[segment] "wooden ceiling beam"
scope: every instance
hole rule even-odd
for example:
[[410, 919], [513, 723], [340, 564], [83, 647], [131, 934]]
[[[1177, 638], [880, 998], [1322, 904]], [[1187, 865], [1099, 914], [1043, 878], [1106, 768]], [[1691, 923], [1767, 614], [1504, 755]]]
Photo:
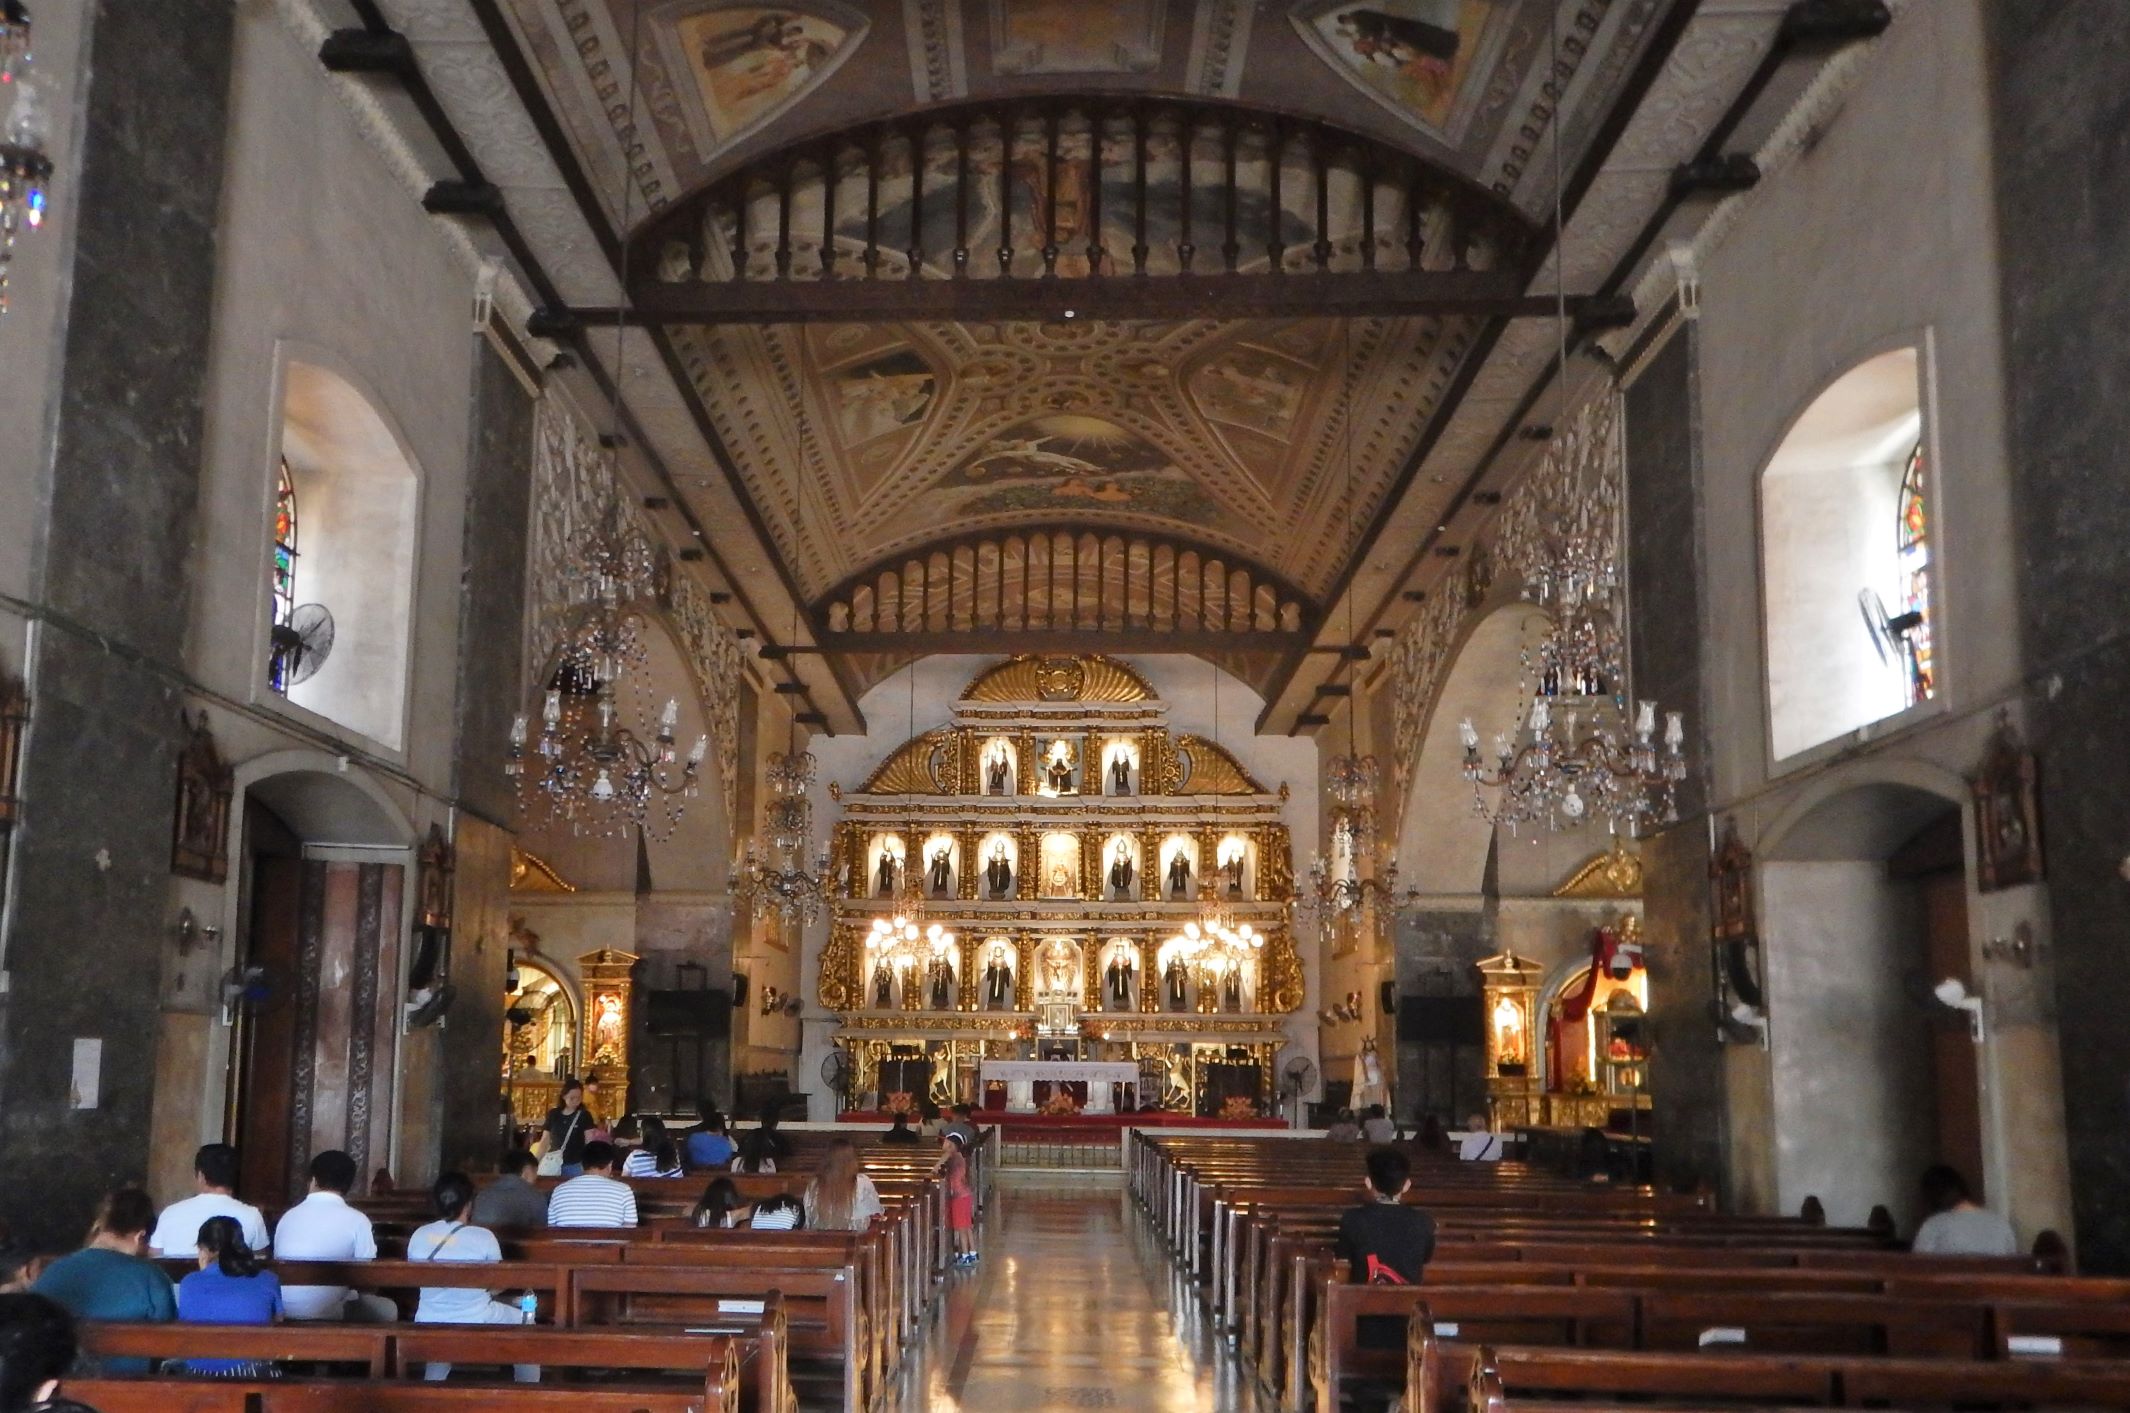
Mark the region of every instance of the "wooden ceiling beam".
[[818, 635], [819, 648], [828, 654], [849, 653], [927, 654], [938, 653], [998, 653], [1004, 643], [1014, 651], [1063, 652], [1249, 652], [1286, 653], [1306, 650], [1309, 634], [1278, 631], [1229, 632], [1206, 630], [1123, 629], [1106, 631], [1059, 629], [990, 629], [895, 632], [823, 632]]
[[[1557, 306], [1551, 295], [1526, 295], [1521, 277], [1509, 271], [1387, 271], [1383, 270], [1041, 279], [730, 281], [638, 285], [629, 309], [574, 308], [562, 316], [580, 326], [611, 326], [619, 320], [645, 326], [906, 321], [1055, 322], [1071, 319], [1108, 320], [1249, 319], [1307, 316], [1382, 317], [1392, 316], [1555, 317]], [[1633, 319], [1632, 301], [1622, 297], [1570, 296], [1567, 302], [1571, 317], [1591, 326], [1615, 326]]]

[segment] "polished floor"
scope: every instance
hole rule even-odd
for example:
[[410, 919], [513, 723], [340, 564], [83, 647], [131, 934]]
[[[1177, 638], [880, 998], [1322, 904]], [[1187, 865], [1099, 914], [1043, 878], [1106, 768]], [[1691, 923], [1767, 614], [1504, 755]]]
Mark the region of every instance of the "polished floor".
[[1002, 1177], [981, 1229], [983, 1259], [976, 1268], [953, 1273], [932, 1314], [922, 1348], [914, 1352], [888, 1405], [897, 1413], [1112, 1409], [1168, 1413], [1262, 1413], [1264, 1407], [1234, 1358], [1209, 1330], [1192, 1293], [1176, 1280], [1146, 1224], [1123, 1192], [1121, 1177], [1009, 1174]]

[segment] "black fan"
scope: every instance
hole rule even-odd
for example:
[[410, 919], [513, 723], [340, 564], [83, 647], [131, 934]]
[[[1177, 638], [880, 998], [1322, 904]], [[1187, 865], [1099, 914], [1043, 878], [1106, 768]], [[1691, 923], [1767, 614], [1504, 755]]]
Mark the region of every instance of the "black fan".
[[436, 1023], [447, 1013], [455, 996], [455, 987], [448, 982], [431, 991], [415, 993], [408, 1003], [404, 1029], [410, 1032]]
[[1889, 616], [1882, 598], [1875, 590], [1867, 587], [1858, 592], [1859, 609], [1868, 633], [1881, 661], [1886, 665], [1905, 669], [1907, 662], [1908, 637], [1923, 622], [1923, 615], [1915, 610]]
[[1317, 1065], [1308, 1056], [1296, 1056], [1286, 1062], [1281, 1071], [1281, 1093], [1285, 1098], [1296, 1098], [1304, 1094], [1314, 1086], [1318, 1077]]
[[830, 1090], [841, 1098], [847, 1098], [853, 1078], [851, 1058], [842, 1048], [834, 1048], [824, 1057], [820, 1069], [820, 1075], [823, 1082]]
[[319, 671], [330, 656], [335, 640], [334, 617], [323, 604], [310, 603], [296, 606], [291, 612], [288, 623], [274, 629], [277, 649], [283, 653], [287, 664], [286, 683], [293, 685], [306, 681]]

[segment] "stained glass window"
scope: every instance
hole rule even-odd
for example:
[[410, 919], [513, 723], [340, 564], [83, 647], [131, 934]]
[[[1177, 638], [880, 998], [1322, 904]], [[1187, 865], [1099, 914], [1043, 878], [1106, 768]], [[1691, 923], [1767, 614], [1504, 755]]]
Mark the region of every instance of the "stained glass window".
[[278, 466], [273, 520], [271, 605], [273, 633], [269, 669], [269, 687], [285, 696], [288, 689], [289, 645], [294, 636], [288, 625], [294, 608], [299, 527], [296, 495], [289, 467], [285, 459]]
[[1930, 624], [1929, 575], [1929, 523], [1926, 496], [1926, 472], [1920, 441], [1912, 452], [1902, 480], [1898, 500], [1897, 548], [1901, 615], [1912, 622], [1903, 635], [1907, 669], [1907, 698], [1911, 706], [1934, 696], [1934, 664]]

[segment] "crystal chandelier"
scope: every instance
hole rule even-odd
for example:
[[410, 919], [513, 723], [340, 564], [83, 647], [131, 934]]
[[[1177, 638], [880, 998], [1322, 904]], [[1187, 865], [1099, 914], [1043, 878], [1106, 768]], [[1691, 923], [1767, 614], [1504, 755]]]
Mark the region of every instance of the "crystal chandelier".
[[939, 923], [924, 924], [920, 916], [912, 916], [899, 907], [892, 917], [874, 919], [865, 939], [866, 969], [868, 974], [883, 961], [895, 972], [907, 972], [948, 954], [956, 943], [956, 935]]
[[1540, 825], [1556, 831], [1602, 819], [1610, 830], [1636, 836], [1646, 824], [1676, 821], [1676, 786], [1686, 778], [1683, 715], [1665, 711], [1660, 740], [1658, 703], [1642, 699], [1629, 714], [1622, 586], [1618, 568], [1622, 447], [1616, 396], [1605, 396], [1583, 409], [1537, 473], [1531, 498], [1504, 526], [1503, 549], [1524, 571], [1524, 599], [1549, 616], [1543, 640], [1522, 655], [1528, 706], [1513, 729], [1494, 736], [1491, 760], [1483, 755], [1479, 730], [1469, 718], [1460, 723], [1465, 777], [1474, 784], [1477, 812], [1495, 824]]
[[0, 0], [0, 115], [6, 116], [6, 126], [0, 129], [0, 313], [6, 312], [8, 297], [8, 270], [18, 233], [41, 226], [45, 209], [45, 182], [54, 168], [45, 151], [44, 119], [38, 97], [27, 76], [30, 59], [31, 16], [20, 0]]
[[816, 775], [816, 758], [794, 746], [789, 752], [772, 754], [764, 775], [772, 797], [765, 812], [770, 851], [765, 859], [757, 843], [751, 840], [734, 869], [734, 896], [759, 919], [775, 912], [783, 922], [802, 926], [816, 920], [831, 889], [826, 850], [815, 853], [809, 870], [805, 862], [812, 837], [811, 805], [808, 794]]
[[[652, 717], [644, 617], [637, 606], [654, 595], [657, 557], [641, 531], [623, 522], [618, 503], [602, 524], [590, 530], [561, 576], [571, 618], [543, 699], [536, 742], [523, 713], [514, 720], [506, 774], [519, 782], [521, 808], [528, 821], [566, 823], [574, 834], [613, 835], [639, 829], [656, 841], [670, 836], [699, 785], [700, 767], [707, 751], [707, 736], [701, 734], [682, 761], [674, 736], [679, 704], [672, 698]], [[622, 702], [625, 683], [633, 699], [633, 711]]]

